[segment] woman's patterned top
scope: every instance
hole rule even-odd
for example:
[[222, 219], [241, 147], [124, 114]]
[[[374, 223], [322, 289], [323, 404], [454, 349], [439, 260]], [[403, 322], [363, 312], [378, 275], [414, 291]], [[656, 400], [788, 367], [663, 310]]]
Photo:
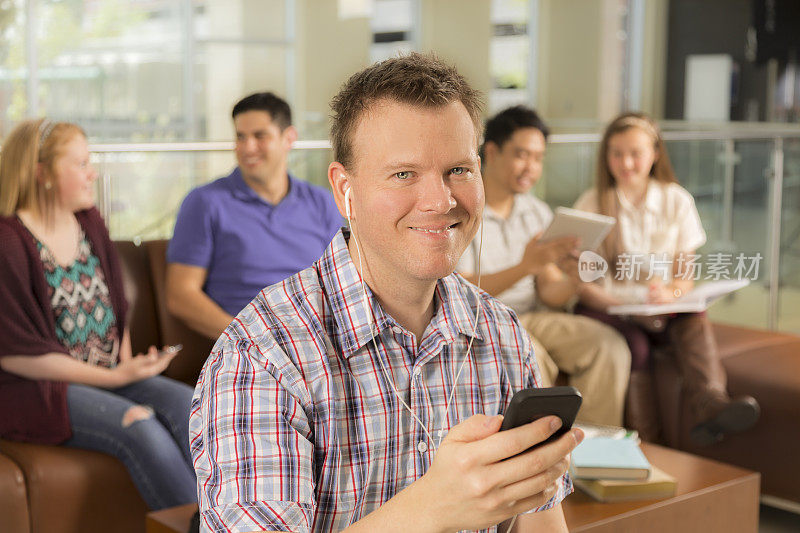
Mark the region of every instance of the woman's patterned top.
[[91, 364], [110, 368], [116, 366], [119, 349], [116, 318], [112, 308], [108, 287], [98, 258], [92, 251], [91, 246], [85, 235], [81, 231], [78, 255], [74, 262], [66, 267], [59, 264], [48, 247], [38, 239], [36, 241], [48, 286], [48, 295], [54, 315], [57, 338], [67, 349], [74, 358]]

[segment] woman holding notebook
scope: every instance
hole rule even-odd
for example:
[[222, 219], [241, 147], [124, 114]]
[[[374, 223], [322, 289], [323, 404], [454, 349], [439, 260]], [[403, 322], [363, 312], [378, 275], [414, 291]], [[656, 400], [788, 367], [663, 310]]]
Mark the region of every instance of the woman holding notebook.
[[615, 217], [618, 222], [600, 248], [600, 252], [609, 265], [609, 270], [599, 282], [583, 284], [576, 312], [598, 319], [616, 328], [626, 338], [632, 354], [631, 387], [639, 392], [628, 397], [652, 397], [645, 405], [626, 405], [630, 420], [644, 440], [658, 440], [659, 423], [655, 409], [655, 393], [652, 375], [649, 371], [651, 347], [658, 345], [670, 344], [682, 376], [693, 418], [692, 439], [698, 444], [708, 445], [721, 440], [725, 435], [745, 430], [755, 423], [759, 415], [758, 403], [751, 397], [729, 398], [726, 388], [726, 379], [711, 326], [705, 312], [626, 318], [606, 313], [609, 307], [629, 303], [668, 303], [691, 290], [695, 274], [693, 262], [695, 250], [705, 243], [706, 237], [692, 195], [677, 183], [658, 127], [651, 119], [642, 114], [628, 113], [617, 117], [606, 129], [600, 145], [595, 187], [581, 195], [574, 208]]

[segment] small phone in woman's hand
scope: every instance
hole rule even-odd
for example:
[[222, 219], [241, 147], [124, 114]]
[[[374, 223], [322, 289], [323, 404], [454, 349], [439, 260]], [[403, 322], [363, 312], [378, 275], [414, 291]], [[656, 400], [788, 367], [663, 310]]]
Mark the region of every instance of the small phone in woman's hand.
[[174, 345], [168, 346], [158, 352], [158, 356], [161, 357], [173, 354], [182, 350], [183, 346], [182, 344], [176, 344]]

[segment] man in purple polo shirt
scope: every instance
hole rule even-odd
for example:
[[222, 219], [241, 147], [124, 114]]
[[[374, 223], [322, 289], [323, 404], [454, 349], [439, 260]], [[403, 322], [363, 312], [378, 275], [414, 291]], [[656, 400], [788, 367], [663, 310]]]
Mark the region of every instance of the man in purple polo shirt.
[[262, 288], [278, 282], [309, 266], [319, 257], [341, 225], [342, 220], [331, 195], [327, 190], [296, 179], [287, 170], [288, 155], [298, 134], [291, 124], [291, 107], [282, 99], [268, 92], [250, 95], [237, 103], [232, 112], [236, 135], [236, 154], [238, 166], [231, 174], [190, 192], [182, 204], [167, 255], [167, 303], [169, 310], [196, 331], [214, 340], [238, 312], [254, 298]]

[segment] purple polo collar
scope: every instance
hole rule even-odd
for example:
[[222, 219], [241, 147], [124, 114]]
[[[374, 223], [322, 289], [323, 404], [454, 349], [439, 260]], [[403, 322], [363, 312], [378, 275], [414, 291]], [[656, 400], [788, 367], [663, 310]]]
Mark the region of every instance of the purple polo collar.
[[[244, 180], [239, 167], [236, 167], [230, 175], [232, 187], [232, 194], [237, 198], [244, 201], [255, 201], [271, 207], [277, 207], [277, 205], [269, 203], [257, 194]], [[297, 191], [294, 185], [295, 179], [290, 173], [288, 174], [289, 186], [287, 195], [281, 200], [280, 204], [285, 204], [290, 205], [296, 201]]]

